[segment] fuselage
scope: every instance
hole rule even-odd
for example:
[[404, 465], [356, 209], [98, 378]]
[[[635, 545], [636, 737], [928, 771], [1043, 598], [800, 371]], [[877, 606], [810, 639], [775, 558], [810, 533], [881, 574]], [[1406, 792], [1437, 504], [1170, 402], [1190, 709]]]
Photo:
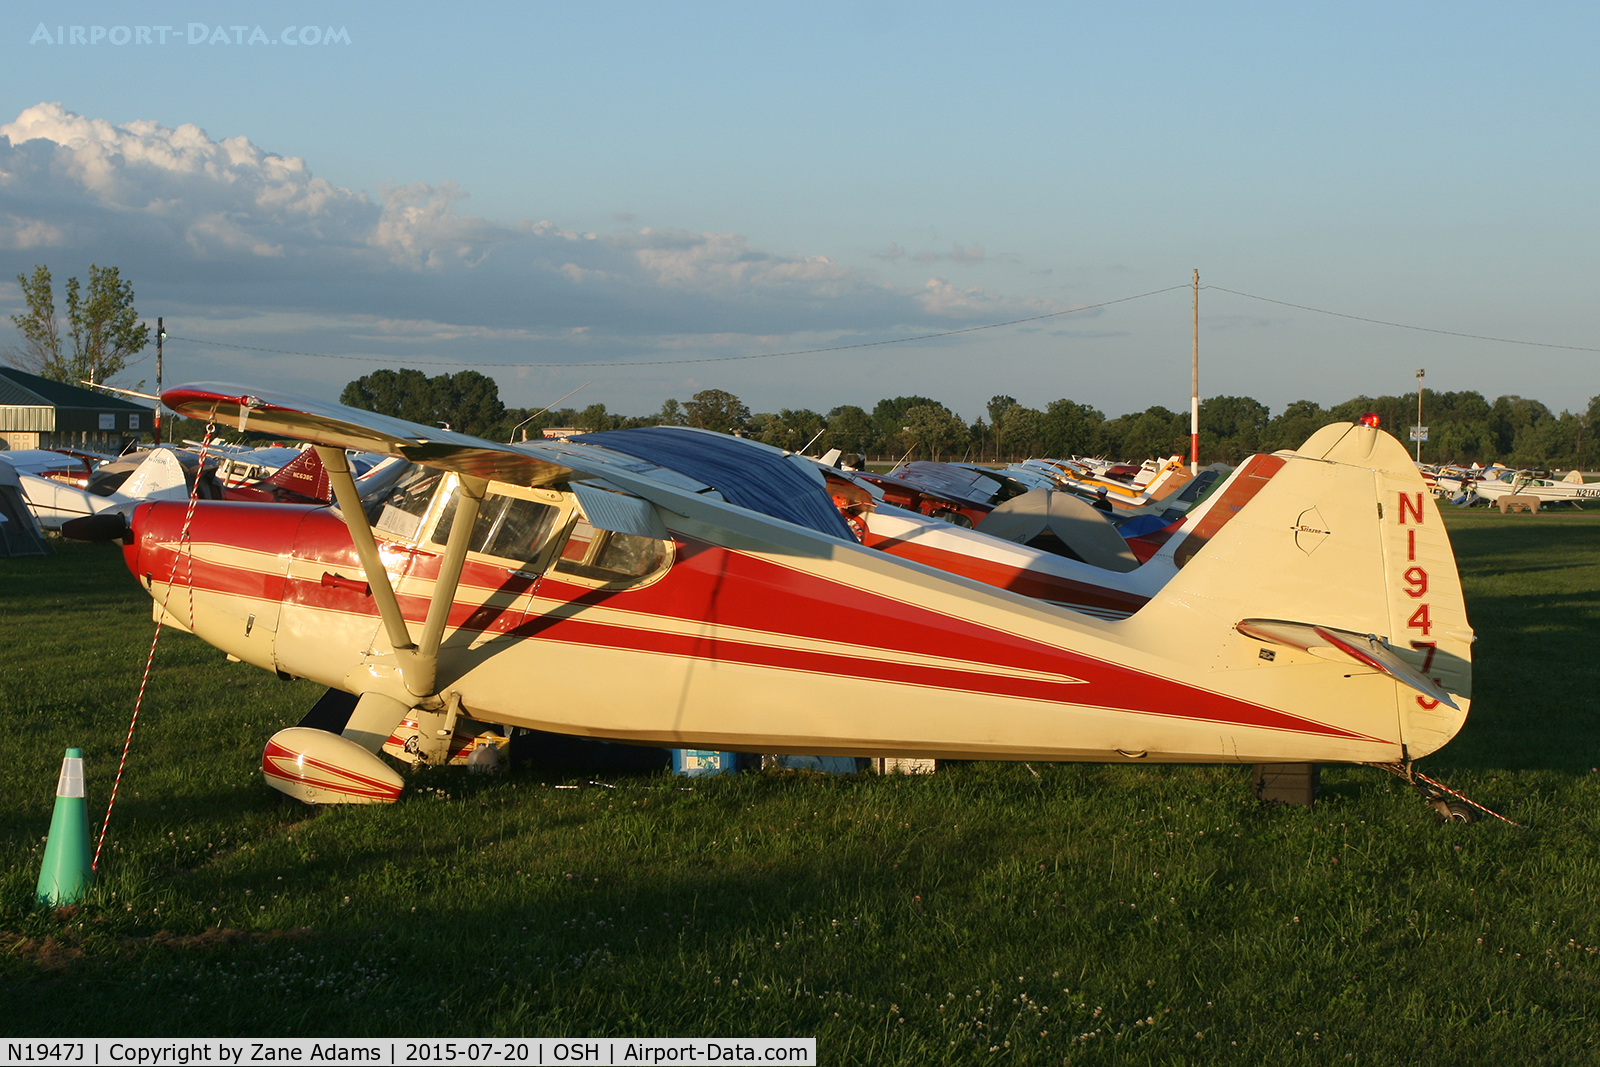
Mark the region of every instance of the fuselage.
[[[481, 721], [596, 737], [747, 751], [1018, 759], [1285, 762], [1312, 760], [1389, 761], [1405, 754], [1405, 703], [1390, 679], [1296, 652], [1268, 662], [1231, 627], [1239, 611], [1227, 604], [1204, 617], [1181, 597], [1111, 622], [927, 565], [756, 516], [717, 501], [688, 498], [681, 513], [662, 511], [668, 537], [655, 539], [595, 530], [570, 492], [491, 483], [485, 513], [454, 596], [439, 660], [439, 691], [457, 694], [466, 713]], [[188, 503], [138, 507], [126, 559], [169, 622], [254, 665], [350, 692], [397, 691], [397, 663], [342, 517], [329, 507], [199, 502], [184, 532]], [[434, 592], [456, 482], [446, 473], [428, 490], [375, 518], [380, 554], [407, 622], [420, 627]]]

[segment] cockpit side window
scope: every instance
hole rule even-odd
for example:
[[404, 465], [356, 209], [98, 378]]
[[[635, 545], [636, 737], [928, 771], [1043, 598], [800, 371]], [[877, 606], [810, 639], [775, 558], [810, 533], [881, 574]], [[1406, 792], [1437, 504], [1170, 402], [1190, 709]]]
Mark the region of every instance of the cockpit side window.
[[[468, 550], [520, 562], [533, 560], [560, 516], [561, 508], [552, 504], [489, 492], [481, 503]], [[447, 543], [454, 523], [460, 494], [454, 491], [446, 504], [431, 536], [432, 540], [442, 545]]]
[[554, 568], [559, 573], [610, 585], [639, 584], [663, 571], [669, 562], [670, 542], [626, 533], [595, 530], [581, 514], [576, 520]]
[[394, 488], [384, 500], [374, 528], [405, 540], [415, 540], [420, 524], [444, 475], [440, 470], [423, 466], [413, 466], [400, 477]]

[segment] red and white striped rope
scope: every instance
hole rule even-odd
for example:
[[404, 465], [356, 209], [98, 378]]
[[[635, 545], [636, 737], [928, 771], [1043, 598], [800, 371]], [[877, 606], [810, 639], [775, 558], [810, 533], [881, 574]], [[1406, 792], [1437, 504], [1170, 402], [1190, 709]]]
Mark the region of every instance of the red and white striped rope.
[[[165, 590], [130, 723], [90, 869], [97, 872], [111, 816], [118, 794], [152, 668], [154, 657], [167, 613], [167, 607], [174, 583], [169, 581]], [[195, 484], [192, 488], [179, 541], [180, 545], [188, 544], [190, 526], [198, 499], [200, 476], [203, 472], [209, 444], [214, 433], [214, 424], [209, 424], [202, 443]], [[190, 629], [194, 629], [192, 561], [192, 548], [189, 552], [188, 579], [190, 607]]]
[[[146, 690], [157, 645], [165, 616], [165, 598], [161, 615], [158, 620], [139, 689], [132, 718], [127, 733], [124, 746], [93, 857], [91, 870], [97, 872], [112, 810], [116, 801], [133, 736]], [[169, 596], [171, 587], [169, 582], [168, 591]]]
[[1408, 763], [1373, 763], [1368, 764], [1384, 770], [1411, 783], [1415, 780], [1420, 780], [1435, 789], [1448, 794], [1471, 806], [1515, 827], [1523, 828], [1522, 824], [1515, 822], [1417, 770], [1414, 766]]
[[1509, 819], [1422, 773], [1413, 769], [1414, 776], [1435, 788], [1444, 792], [1510, 825], [1521, 828], [1522, 824]]

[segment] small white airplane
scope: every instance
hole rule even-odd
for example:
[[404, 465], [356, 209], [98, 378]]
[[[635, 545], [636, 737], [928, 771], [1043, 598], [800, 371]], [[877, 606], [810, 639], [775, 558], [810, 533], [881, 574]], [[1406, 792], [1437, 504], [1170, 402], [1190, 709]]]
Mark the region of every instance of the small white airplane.
[[1490, 468], [1484, 472], [1484, 476], [1465, 485], [1464, 489], [1470, 495], [1465, 504], [1479, 498], [1494, 503], [1508, 496], [1531, 497], [1543, 503], [1570, 503], [1579, 504], [1585, 501], [1600, 501], [1600, 484], [1585, 484], [1581, 472], [1573, 470], [1560, 480], [1546, 478], [1526, 470], [1513, 470], [1501, 468]]
[[[748, 440], [670, 426], [589, 434], [564, 442], [494, 443], [319, 401], [221, 383], [169, 389], [162, 401], [183, 415], [313, 441], [328, 473], [338, 507], [161, 502], [77, 524], [68, 535], [123, 540], [127, 566], [153, 597], [155, 616], [248, 663], [330, 688], [306, 722], [268, 740], [262, 766], [271, 786], [310, 803], [396, 801], [403, 781], [380, 750], [419, 764], [457, 760], [505, 727], [687, 748], [876, 757], [1163, 762], [1407, 764], [1440, 748], [1461, 728], [1469, 708], [1472, 636], [1447, 532], [1404, 447], [1372, 426], [1325, 426], [1300, 447], [1247, 463], [1163, 558], [1123, 572], [1056, 557], [1054, 596], [1017, 583], [1039, 564], [1036, 550], [947, 526], [889, 510], [833, 481], [815, 463]], [[390, 491], [363, 502], [345, 460], [350, 447], [409, 460]], [[1110, 608], [1095, 610], [1071, 584], [1109, 592]]]
[[[45, 530], [59, 530], [64, 523], [75, 518], [117, 511], [127, 511], [142, 500], [186, 500], [190, 493], [182, 458], [171, 448], [157, 448], [144, 453], [131, 470], [118, 479], [96, 485], [93, 472], [89, 476], [85, 487], [60, 477], [49, 477], [42, 473], [18, 473], [28, 507]], [[6, 453], [0, 453], [0, 462], [6, 461]]]
[[1187, 502], [1178, 503], [1177, 495], [1194, 479], [1182, 457], [1176, 455], [1165, 461], [1147, 461], [1140, 467], [1108, 464], [1102, 461], [1031, 459], [1007, 468], [1003, 473], [1010, 474], [1014, 468], [1048, 475], [1055, 478], [1059, 487], [1092, 499], [1103, 491], [1105, 498], [1117, 511], [1131, 511], [1158, 505], [1175, 505], [1182, 511], [1189, 506]]

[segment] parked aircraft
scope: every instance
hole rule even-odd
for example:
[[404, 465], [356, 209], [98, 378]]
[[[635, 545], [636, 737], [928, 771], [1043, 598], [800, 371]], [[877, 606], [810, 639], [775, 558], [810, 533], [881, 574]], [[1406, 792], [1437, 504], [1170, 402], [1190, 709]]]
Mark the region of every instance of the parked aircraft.
[[1250, 458], [1216, 491], [1178, 521], [1149, 534], [1127, 538], [1113, 519], [1069, 493], [1055, 493], [1041, 499], [1040, 490], [1006, 502], [972, 530], [882, 505], [866, 513], [860, 531], [862, 543], [889, 554], [1101, 618], [1124, 619], [1140, 609], [1228, 523], [1283, 466], [1281, 458], [1263, 455]]
[[1030, 459], [1006, 469], [1003, 474], [1012, 474], [1012, 468], [1049, 474], [1057, 480], [1059, 487], [1075, 492], [1087, 498], [1103, 495], [1117, 512], [1129, 512], [1151, 507], [1184, 509], [1189, 505], [1180, 501], [1181, 492], [1193, 482], [1193, 476], [1180, 455], [1161, 462], [1150, 461], [1141, 466], [1107, 464], [1102, 461]]
[[1463, 487], [1468, 496], [1461, 502], [1470, 504], [1479, 498], [1494, 503], [1506, 496], [1532, 497], [1543, 503], [1580, 503], [1585, 501], [1600, 502], [1600, 485], [1585, 483], [1580, 471], [1571, 471], [1561, 480], [1551, 479], [1531, 471], [1491, 468], [1483, 472], [1483, 476], [1468, 483]]
[[[338, 507], [158, 502], [68, 532], [123, 540], [126, 560], [167, 625], [191, 631], [236, 659], [330, 688], [309, 720], [268, 740], [262, 768], [272, 786], [310, 803], [395, 801], [402, 779], [377, 753], [386, 744], [416, 762], [444, 763], [489, 725], [689, 748], [893, 757], [1255, 763], [1410, 761], [1437, 750], [1460, 729], [1469, 708], [1471, 635], [1449, 539], [1403, 445], [1371, 426], [1329, 425], [1295, 451], [1266, 456], [1227, 504], [1213, 504], [1214, 524], [1162, 581], [1124, 595], [1115, 611], [1092, 612], [983, 580], [937, 556], [863, 545], [839, 511], [871, 506], [833, 488], [817, 464], [750, 441], [672, 426], [589, 434], [564, 442], [499, 444], [301, 397], [206, 383], [167, 391], [163, 402], [182, 414], [315, 442]], [[392, 491], [362, 501], [344, 457], [348, 447], [405, 457]]]
[[[199, 451], [164, 446], [138, 452], [92, 469], [81, 488], [77, 480], [24, 474], [19, 479], [29, 509], [44, 529], [57, 530], [73, 518], [117, 512], [128, 514], [139, 502], [155, 500], [186, 500], [194, 489], [202, 499], [290, 503], [329, 503], [332, 495], [316, 452], [282, 448], [261, 450], [235, 449], [214, 461], [209, 455], [202, 471]], [[367, 459], [350, 459], [360, 482], [374, 465]]]
[[992, 509], [1007, 500], [1025, 493], [1030, 487], [1000, 472], [971, 465], [926, 461], [914, 461], [902, 464], [885, 475], [861, 471], [854, 474], [855, 480], [869, 482], [881, 490], [883, 499], [891, 505], [970, 529], [982, 522]]
[[[76, 481], [36, 474], [21, 474], [20, 481], [28, 507], [44, 530], [58, 530], [66, 522], [78, 517], [130, 510], [138, 501], [160, 499], [187, 500], [194, 475], [186, 470], [185, 454], [170, 448], [160, 448], [141, 453], [136, 456], [101, 465], [88, 473], [81, 487]], [[188, 467], [195, 466], [194, 457], [188, 457]]]

